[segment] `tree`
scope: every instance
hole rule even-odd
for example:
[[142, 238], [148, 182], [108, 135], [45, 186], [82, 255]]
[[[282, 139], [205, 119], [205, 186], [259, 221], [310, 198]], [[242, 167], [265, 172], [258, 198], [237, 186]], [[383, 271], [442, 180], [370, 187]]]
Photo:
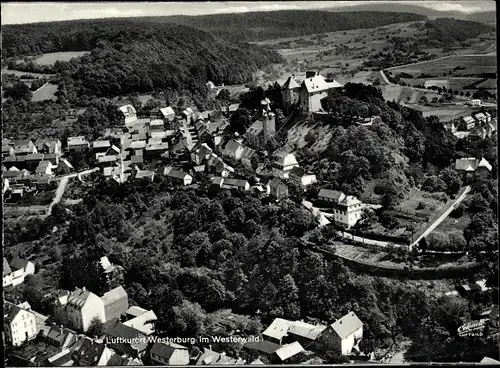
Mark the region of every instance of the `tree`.
[[91, 321], [88, 329], [86, 333], [88, 336], [97, 338], [103, 335], [105, 330], [103, 322], [96, 315]]
[[446, 186], [446, 191], [445, 189], [446, 194], [451, 195], [457, 194], [462, 184], [462, 181], [459, 174], [454, 170], [450, 168], [447, 168], [441, 172], [440, 177], [442, 179]]
[[225, 101], [229, 101], [231, 96], [230, 91], [224, 88], [222, 89], [221, 89], [217, 95], [217, 99]]
[[429, 247], [429, 249], [441, 251], [442, 250], [448, 250], [450, 242], [447, 234], [446, 234], [436, 231], [428, 235], [427, 240]]

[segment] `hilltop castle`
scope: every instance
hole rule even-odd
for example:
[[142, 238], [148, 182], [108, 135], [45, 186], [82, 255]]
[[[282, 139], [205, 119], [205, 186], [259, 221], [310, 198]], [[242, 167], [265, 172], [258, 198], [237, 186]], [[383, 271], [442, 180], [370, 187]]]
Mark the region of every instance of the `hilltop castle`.
[[294, 75], [289, 77], [282, 87], [283, 105], [287, 113], [292, 106], [297, 104], [302, 112], [306, 113], [319, 111], [321, 108], [321, 100], [325, 97], [335, 94], [342, 88], [341, 84], [334, 80], [326, 79], [318, 73], [313, 71], [308, 71], [304, 80], [299, 84], [296, 80]]

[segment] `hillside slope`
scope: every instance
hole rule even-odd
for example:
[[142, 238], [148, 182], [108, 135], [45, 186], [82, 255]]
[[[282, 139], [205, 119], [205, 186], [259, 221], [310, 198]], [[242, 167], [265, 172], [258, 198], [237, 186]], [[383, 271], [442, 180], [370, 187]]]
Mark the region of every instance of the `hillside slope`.
[[[73, 51], [92, 50], [89, 55], [67, 62], [56, 62], [52, 71], [58, 73], [62, 84], [60, 91], [68, 100], [73, 101], [81, 96], [113, 97], [122, 94], [163, 90], [179, 92], [184, 91], [195, 94], [200, 101], [207, 93], [205, 85], [208, 79], [216, 83], [236, 84], [249, 81], [255, 71], [273, 62], [282, 60], [278, 54], [255, 45], [242, 44], [225, 41], [197, 29], [179, 25], [150, 23], [137, 20], [100, 20], [30, 24], [5, 27], [2, 48], [4, 57], [63, 51]], [[21, 65], [15, 67], [22, 70], [42, 68], [34, 64]]]

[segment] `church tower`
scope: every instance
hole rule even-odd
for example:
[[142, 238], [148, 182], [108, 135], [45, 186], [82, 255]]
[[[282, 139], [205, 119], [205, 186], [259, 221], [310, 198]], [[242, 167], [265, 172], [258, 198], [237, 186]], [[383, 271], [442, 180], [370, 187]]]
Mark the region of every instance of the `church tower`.
[[262, 112], [263, 136], [263, 144], [265, 145], [274, 137], [276, 133], [275, 120], [275, 114], [271, 111], [270, 106], [270, 100], [267, 98], [261, 102], [262, 106]]

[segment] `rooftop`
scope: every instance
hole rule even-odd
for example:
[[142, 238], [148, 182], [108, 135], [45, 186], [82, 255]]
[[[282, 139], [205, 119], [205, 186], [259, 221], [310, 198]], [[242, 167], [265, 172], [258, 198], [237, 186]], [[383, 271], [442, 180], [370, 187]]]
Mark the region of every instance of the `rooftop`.
[[345, 339], [351, 334], [363, 326], [362, 321], [358, 318], [354, 312], [350, 312], [335, 322], [331, 325], [334, 331], [338, 334], [341, 339]]

